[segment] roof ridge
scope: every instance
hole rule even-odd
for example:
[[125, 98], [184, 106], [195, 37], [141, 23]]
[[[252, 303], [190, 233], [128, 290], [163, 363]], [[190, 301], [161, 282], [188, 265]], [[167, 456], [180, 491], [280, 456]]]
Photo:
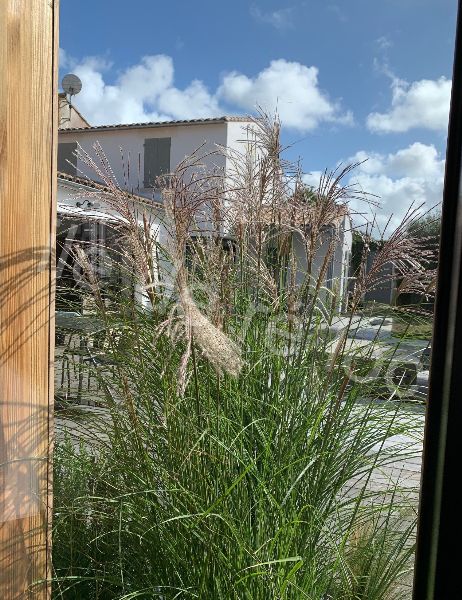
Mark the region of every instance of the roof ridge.
[[63, 133], [81, 131], [104, 130], [138, 128], [163, 127], [175, 125], [189, 125], [215, 123], [238, 122], [248, 122], [252, 120], [253, 117], [233, 115], [224, 115], [219, 117], [215, 117], [192, 119], [178, 120], [145, 122], [133, 123], [127, 123], [103, 125], [98, 125], [86, 127], [63, 128], [58, 131]]

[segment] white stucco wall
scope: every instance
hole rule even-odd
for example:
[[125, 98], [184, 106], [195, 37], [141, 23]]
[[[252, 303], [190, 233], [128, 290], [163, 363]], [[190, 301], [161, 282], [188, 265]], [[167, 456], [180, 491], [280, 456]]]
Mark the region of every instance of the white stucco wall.
[[[322, 267], [330, 244], [332, 234], [337, 242], [335, 249], [330, 274], [331, 276], [324, 281], [323, 285], [331, 289], [337, 286], [340, 298], [344, 298], [347, 290], [352, 241], [352, 234], [350, 220], [349, 216], [345, 216], [337, 228], [333, 230], [327, 226], [321, 236], [320, 242], [313, 260], [311, 273], [313, 277], [317, 277]], [[293, 246], [296, 262], [296, 283], [299, 287], [305, 281], [307, 273], [307, 260], [305, 246], [303, 241], [300, 235], [294, 235]], [[344, 307], [340, 305], [340, 310]]]
[[89, 127], [88, 123], [75, 107], [70, 104], [66, 96], [59, 94], [58, 97], [58, 118], [59, 128], [64, 129]]
[[[296, 284], [301, 285], [305, 280], [307, 275], [308, 267], [305, 244], [300, 234], [294, 234], [293, 247], [296, 260], [296, 267], [297, 271], [296, 276]], [[321, 269], [328, 250], [331, 237], [330, 231], [326, 230], [321, 236], [319, 245], [316, 250], [312, 263], [311, 273], [313, 277], [317, 277]], [[335, 276], [335, 264], [336, 262], [334, 258], [334, 278]]]
[[231, 150], [236, 150], [241, 152], [245, 152], [246, 148], [247, 140], [249, 135], [247, 129], [252, 126], [252, 121], [248, 121], [232, 122], [232, 121], [227, 123], [226, 142], [226, 147]]
[[342, 235], [341, 254], [341, 260], [342, 270], [340, 282], [341, 283], [340, 292], [341, 297], [343, 300], [343, 309], [345, 309], [347, 304], [347, 295], [349, 282], [351, 258], [352, 254], [353, 232], [353, 227], [351, 217], [346, 214], [341, 226]]
[[[100, 143], [118, 180], [121, 185], [127, 185], [141, 195], [152, 197], [152, 188], [144, 188], [144, 142], [146, 138], [171, 138], [171, 146], [170, 165], [172, 170], [187, 156], [191, 154], [204, 143], [198, 155], [203, 155], [216, 152], [217, 145], [225, 146], [230, 138], [227, 134], [227, 126], [236, 124], [225, 122], [189, 125], [179, 125], [108, 130], [91, 130], [66, 132], [62, 130], [59, 134], [59, 142], [72, 142], [77, 141], [90, 155], [94, 156], [93, 145], [96, 141]], [[203, 160], [208, 169], [225, 168], [225, 158], [218, 154], [211, 154]], [[80, 161], [77, 162], [78, 175], [83, 175], [99, 181], [97, 174]], [[127, 182], [127, 166], [123, 164], [128, 161], [130, 155], [130, 176]], [[123, 157], [120, 150], [122, 147]]]
[[[112, 130], [59, 131], [59, 142], [77, 142], [94, 158], [93, 144], [100, 143], [120, 185], [148, 198], [160, 199], [160, 193], [152, 188], [144, 188], [144, 143], [146, 138], [171, 138], [170, 165], [171, 172], [188, 156], [198, 150], [197, 157], [204, 157], [202, 163], [208, 171], [216, 169], [224, 171], [230, 166], [220, 148], [246, 149], [242, 142], [245, 136], [243, 127], [250, 122], [223, 121], [216, 123], [202, 123], [178, 124], [133, 128], [120, 128]], [[78, 159], [77, 164], [77, 175], [87, 177], [96, 181], [101, 180], [93, 169]], [[198, 229], [204, 230], [209, 219], [197, 213]]]

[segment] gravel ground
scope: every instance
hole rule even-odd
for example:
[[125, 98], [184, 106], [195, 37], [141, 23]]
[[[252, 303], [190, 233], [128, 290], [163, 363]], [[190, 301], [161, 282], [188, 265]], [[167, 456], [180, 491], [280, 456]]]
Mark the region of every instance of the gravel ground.
[[[385, 443], [384, 448], [397, 447], [403, 449], [401, 457], [380, 468], [374, 470], [368, 484], [369, 489], [376, 492], [385, 492], [396, 487], [400, 490], [397, 492], [407, 499], [414, 510], [418, 508], [422, 461], [423, 439], [425, 420], [425, 407], [419, 404], [403, 403], [403, 409], [399, 418], [405, 421], [411, 419], [415, 427], [415, 431], [412, 436], [398, 435], [391, 438]], [[398, 589], [402, 592], [404, 598], [412, 600], [412, 588], [413, 572], [404, 575]], [[353, 483], [350, 493], [354, 494], [361, 489], [360, 481]], [[410, 520], [403, 517], [403, 527], [410, 524]]]

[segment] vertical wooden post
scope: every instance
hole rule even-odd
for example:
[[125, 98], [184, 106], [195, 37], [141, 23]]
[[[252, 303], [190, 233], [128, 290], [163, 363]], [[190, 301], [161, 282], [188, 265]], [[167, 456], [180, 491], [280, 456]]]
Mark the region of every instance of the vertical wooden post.
[[50, 585], [43, 581], [50, 577], [51, 450], [53, 328], [53, 254], [55, 227], [57, 105], [57, 58], [58, 0], [0, 0], [0, 600], [44, 599], [50, 596]]

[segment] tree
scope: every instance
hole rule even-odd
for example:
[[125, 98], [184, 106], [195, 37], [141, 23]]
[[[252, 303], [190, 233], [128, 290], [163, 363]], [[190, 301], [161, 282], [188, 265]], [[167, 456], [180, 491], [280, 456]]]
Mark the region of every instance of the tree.
[[409, 233], [412, 237], [432, 239], [433, 243], [437, 242], [439, 243], [441, 224], [441, 215], [438, 213], [430, 213], [411, 223], [408, 228]]

